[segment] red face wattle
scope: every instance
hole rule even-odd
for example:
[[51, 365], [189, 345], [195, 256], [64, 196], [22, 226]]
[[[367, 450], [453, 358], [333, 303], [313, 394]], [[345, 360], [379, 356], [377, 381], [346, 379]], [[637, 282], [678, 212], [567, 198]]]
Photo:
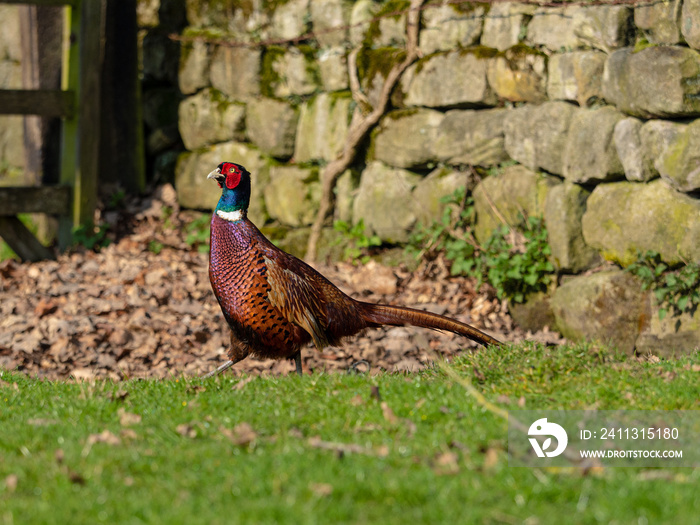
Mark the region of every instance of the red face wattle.
[[223, 163], [220, 167], [221, 174], [225, 176], [225, 184], [227, 188], [232, 190], [237, 187], [240, 182], [242, 174], [239, 166], [235, 164], [231, 163]]

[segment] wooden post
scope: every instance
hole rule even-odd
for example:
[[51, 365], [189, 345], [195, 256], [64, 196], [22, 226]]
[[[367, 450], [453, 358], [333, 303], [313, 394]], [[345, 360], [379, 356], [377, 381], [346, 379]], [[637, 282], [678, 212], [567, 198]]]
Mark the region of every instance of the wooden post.
[[63, 120], [62, 146], [61, 183], [73, 187], [73, 210], [70, 218], [62, 220], [59, 229], [59, 246], [64, 248], [70, 245], [73, 227], [93, 222], [97, 199], [97, 178], [99, 162], [100, 103], [101, 75], [103, 55], [104, 15], [104, 0], [75, 0], [75, 8], [66, 9], [63, 68], [62, 89], [75, 92], [77, 110], [73, 118]]

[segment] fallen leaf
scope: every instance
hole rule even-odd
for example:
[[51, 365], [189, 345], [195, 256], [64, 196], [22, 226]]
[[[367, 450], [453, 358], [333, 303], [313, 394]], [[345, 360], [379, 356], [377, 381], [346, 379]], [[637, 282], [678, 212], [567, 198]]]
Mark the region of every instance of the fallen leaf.
[[495, 467], [498, 462], [498, 450], [493, 447], [489, 447], [485, 452], [485, 457], [483, 467], [485, 470], [489, 470]]
[[48, 426], [53, 425], [59, 423], [59, 421], [54, 419], [38, 418], [32, 418], [27, 420], [27, 424], [34, 426]]
[[37, 317], [42, 318], [49, 314], [53, 313], [57, 310], [58, 306], [52, 299], [47, 299], [41, 298], [34, 309], [34, 313]]
[[398, 418], [391, 409], [386, 402], [382, 402], [381, 407], [384, 419], [389, 423], [393, 425], [398, 422]]
[[118, 413], [121, 426], [129, 426], [137, 424], [141, 422], [142, 416], [140, 415], [128, 412], [122, 407], [118, 409]]
[[524, 396], [521, 396], [518, 400], [517, 404], [519, 408], [523, 408], [525, 406], [526, 402], [526, 400]]
[[251, 425], [245, 422], [240, 423], [230, 430], [220, 426], [220, 430], [235, 446], [247, 446], [255, 440], [257, 436]]
[[95, 371], [90, 368], [76, 368], [71, 371], [70, 374], [73, 379], [77, 381], [86, 381], [90, 382], [95, 380], [96, 376]]
[[381, 396], [378, 385], [372, 385], [370, 389], [370, 397], [378, 401], [381, 401]]
[[125, 390], [121, 389], [118, 390], [110, 394], [110, 399], [113, 401], [123, 401], [129, 396], [129, 392]]
[[318, 496], [329, 496], [333, 491], [333, 486], [327, 483], [310, 483], [309, 488], [312, 492]]
[[450, 451], [440, 453], [436, 456], [433, 462], [433, 469], [437, 475], [441, 475], [456, 474], [459, 470], [459, 457], [457, 453]]
[[8, 492], [13, 492], [16, 490], [18, 483], [18, 476], [15, 474], [10, 474], [5, 478], [4, 483], [6, 488]]
[[197, 432], [193, 425], [189, 424], [181, 424], [176, 427], [176, 432], [183, 436], [188, 438], [192, 438], [192, 439], [197, 437]]
[[75, 484], [84, 485], [86, 481], [84, 477], [82, 475], [77, 472], [73, 471], [70, 469], [68, 469], [67, 474], [68, 474], [68, 478], [70, 482]]
[[55, 460], [58, 464], [62, 464], [64, 460], [65, 456], [64, 451], [60, 448], [55, 451], [55, 452], [54, 456]]
[[473, 369], [474, 375], [478, 382], [485, 382], [486, 378], [484, 374], [475, 366]]
[[236, 383], [232, 388], [234, 390], [241, 390], [249, 383], [254, 380], [254, 376], [249, 376], [245, 378]]
[[123, 439], [134, 440], [138, 438], [138, 436], [136, 432], [132, 429], [128, 428], [125, 428], [120, 431], [120, 435]]
[[511, 401], [510, 397], [504, 394], [500, 394], [496, 399], [497, 402], [503, 404], [509, 404], [512, 402]]
[[354, 406], [359, 406], [364, 404], [364, 401], [361, 395], [360, 396], [359, 394], [350, 399], [350, 404]]
[[341, 457], [347, 453], [357, 453], [369, 455], [376, 455], [375, 451], [357, 444], [348, 443], [331, 442], [323, 440], [318, 436], [315, 436], [308, 439], [308, 444], [312, 447], [336, 452]]
[[98, 434], [92, 434], [88, 436], [87, 443], [88, 445], [92, 445], [96, 443], [104, 443], [113, 446], [121, 444], [121, 439], [109, 430], [105, 430]]
[[289, 428], [288, 435], [293, 438], [300, 439], [304, 437], [303, 433], [300, 429], [296, 427]]

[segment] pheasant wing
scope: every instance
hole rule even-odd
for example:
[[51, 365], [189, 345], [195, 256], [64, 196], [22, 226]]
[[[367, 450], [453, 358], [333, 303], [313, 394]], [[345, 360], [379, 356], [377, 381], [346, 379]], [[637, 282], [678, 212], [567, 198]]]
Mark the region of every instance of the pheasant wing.
[[264, 257], [264, 262], [267, 268], [267, 280], [270, 287], [268, 298], [271, 304], [277, 308], [288, 321], [299, 326], [311, 335], [315, 345], [319, 350], [330, 345], [326, 331], [328, 321], [326, 316], [325, 299], [322, 289], [316, 279], [317, 272], [307, 266], [301, 261], [281, 257], [275, 252], [269, 252]]

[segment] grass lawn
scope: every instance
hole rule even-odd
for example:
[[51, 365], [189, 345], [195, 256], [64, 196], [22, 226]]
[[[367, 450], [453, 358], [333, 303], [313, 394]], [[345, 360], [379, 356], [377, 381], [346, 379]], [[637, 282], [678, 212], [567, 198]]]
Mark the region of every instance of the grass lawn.
[[[459, 384], [437, 367], [416, 374], [344, 375], [196, 379], [173, 376], [170, 380], [83, 383], [39, 381], [6, 371], [0, 376], [0, 524], [35, 523], [371, 523], [692, 523], [700, 516], [699, 469], [607, 468], [584, 473], [579, 468], [541, 469], [507, 467], [507, 421], [485, 408]], [[630, 409], [698, 409], [698, 355], [660, 362], [640, 362], [588, 344], [550, 348], [526, 344], [465, 354], [449, 365], [458, 375], [468, 379], [490, 401], [503, 408]]]

